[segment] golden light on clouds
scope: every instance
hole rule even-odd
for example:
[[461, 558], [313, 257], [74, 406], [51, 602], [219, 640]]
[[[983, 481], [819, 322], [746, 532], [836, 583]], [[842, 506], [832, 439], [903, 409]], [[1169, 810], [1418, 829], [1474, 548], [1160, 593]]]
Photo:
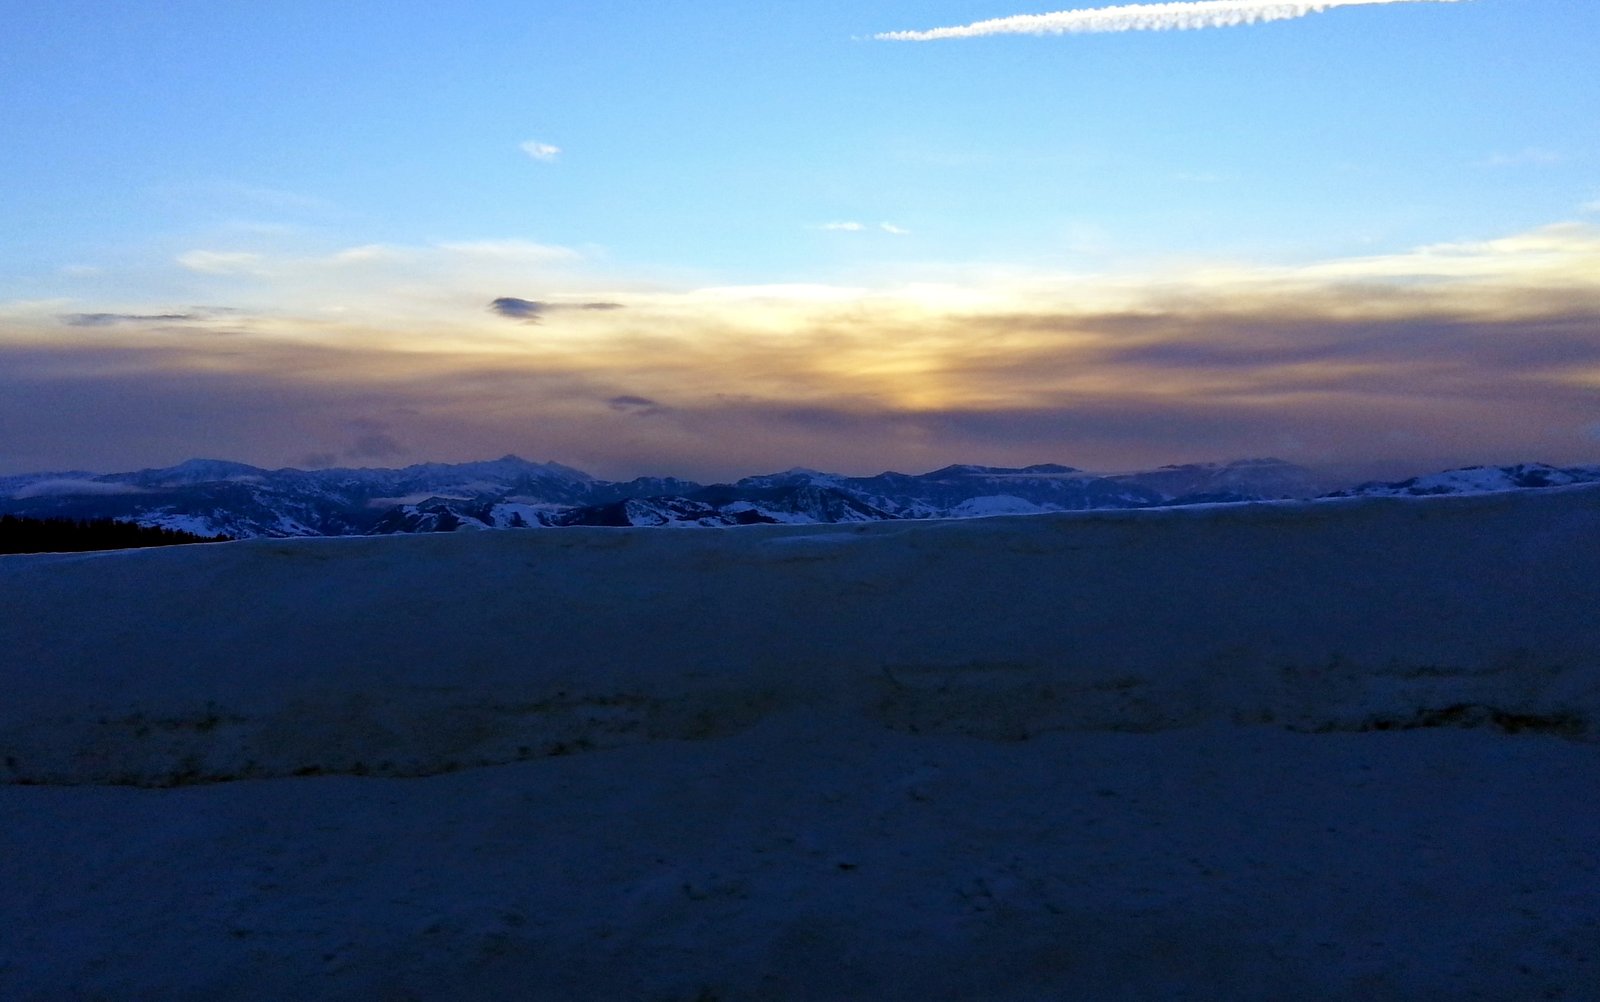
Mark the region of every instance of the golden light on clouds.
[[299, 258], [231, 257], [223, 250], [187, 262], [213, 286], [215, 306], [52, 301], [4, 304], [0, 350], [10, 382], [71, 394], [109, 429], [162, 423], [118, 408], [155, 408], [209, 392], [224, 415], [231, 400], [260, 396], [218, 453], [292, 464], [300, 451], [338, 452], [342, 425], [379, 422], [423, 459], [524, 452], [620, 474], [644, 468], [726, 476], [773, 466], [1028, 460], [1109, 466], [1269, 453], [1313, 463], [1402, 456], [1452, 458], [1476, 440], [1496, 458], [1582, 459], [1600, 415], [1600, 230], [1569, 223], [1503, 239], [1425, 247], [1403, 254], [1273, 267], [1219, 266], [1163, 273], [1079, 276], [1015, 272], [931, 283], [672, 288], [606, 280], [574, 251], [512, 241], [415, 248], [363, 247]]

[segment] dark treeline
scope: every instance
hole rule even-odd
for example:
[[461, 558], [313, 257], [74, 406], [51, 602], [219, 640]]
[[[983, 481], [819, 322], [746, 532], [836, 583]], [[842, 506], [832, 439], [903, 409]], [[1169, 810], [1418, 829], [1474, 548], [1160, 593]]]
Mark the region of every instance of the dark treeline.
[[110, 519], [78, 520], [64, 518], [36, 519], [0, 514], [0, 554], [51, 552], [76, 552], [145, 547], [229, 540], [227, 536], [208, 537], [171, 529], [146, 527]]

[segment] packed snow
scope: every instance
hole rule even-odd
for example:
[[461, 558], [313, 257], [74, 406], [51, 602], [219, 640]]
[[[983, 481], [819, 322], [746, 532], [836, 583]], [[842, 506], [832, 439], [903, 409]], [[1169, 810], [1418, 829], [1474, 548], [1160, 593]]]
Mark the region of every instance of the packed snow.
[[1454, 497], [1384, 498], [841, 525], [768, 525], [693, 533], [624, 529], [268, 540], [104, 554], [0, 557], [0, 778], [0, 998], [968, 999], [1600, 999], [1600, 487]]

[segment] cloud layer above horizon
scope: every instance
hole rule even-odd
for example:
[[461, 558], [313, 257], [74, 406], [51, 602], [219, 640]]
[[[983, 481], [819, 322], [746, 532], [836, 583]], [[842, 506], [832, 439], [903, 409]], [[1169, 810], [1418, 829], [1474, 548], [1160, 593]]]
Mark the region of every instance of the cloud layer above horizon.
[[873, 36], [880, 41], [926, 41], [1008, 34], [1045, 35], [1200, 29], [1230, 27], [1292, 19], [1341, 7], [1417, 3], [1454, 3], [1460, 0], [1179, 0], [1172, 2], [1134, 4], [989, 19], [964, 25], [921, 30], [889, 31]]
[[[954, 277], [939, 283], [847, 286], [612, 287], [584, 274], [582, 256], [561, 248], [490, 244], [349, 250], [311, 260], [259, 258], [245, 275], [211, 276], [226, 305], [39, 301], [0, 304], [0, 419], [10, 442], [0, 472], [158, 465], [200, 452], [272, 466], [380, 456], [387, 461], [468, 459], [514, 451], [617, 476], [664, 472], [714, 479], [802, 464], [854, 473], [968, 461], [1119, 468], [1268, 454], [1312, 465], [1387, 464], [1412, 471], [1472, 461], [1595, 462], [1600, 393], [1600, 227], [1568, 222], [1487, 242], [1428, 245], [1405, 253], [1285, 266], [1230, 265], [1136, 274], [1065, 275], [1041, 270]], [[562, 294], [529, 298], [496, 294], [539, 276]], [[249, 308], [250, 280], [271, 285], [274, 308]]]

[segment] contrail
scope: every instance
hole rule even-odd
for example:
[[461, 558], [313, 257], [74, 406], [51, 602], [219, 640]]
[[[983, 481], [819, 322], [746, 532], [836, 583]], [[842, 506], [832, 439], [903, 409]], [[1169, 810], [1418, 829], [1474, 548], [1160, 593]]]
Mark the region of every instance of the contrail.
[[1459, 0], [1180, 0], [1176, 2], [1133, 4], [1031, 15], [1017, 15], [981, 21], [972, 24], [915, 31], [895, 31], [874, 35], [877, 40], [920, 41], [1004, 34], [1028, 34], [1037, 35], [1192, 29], [1227, 27], [1297, 18], [1338, 7], [1394, 3], [1455, 2]]

